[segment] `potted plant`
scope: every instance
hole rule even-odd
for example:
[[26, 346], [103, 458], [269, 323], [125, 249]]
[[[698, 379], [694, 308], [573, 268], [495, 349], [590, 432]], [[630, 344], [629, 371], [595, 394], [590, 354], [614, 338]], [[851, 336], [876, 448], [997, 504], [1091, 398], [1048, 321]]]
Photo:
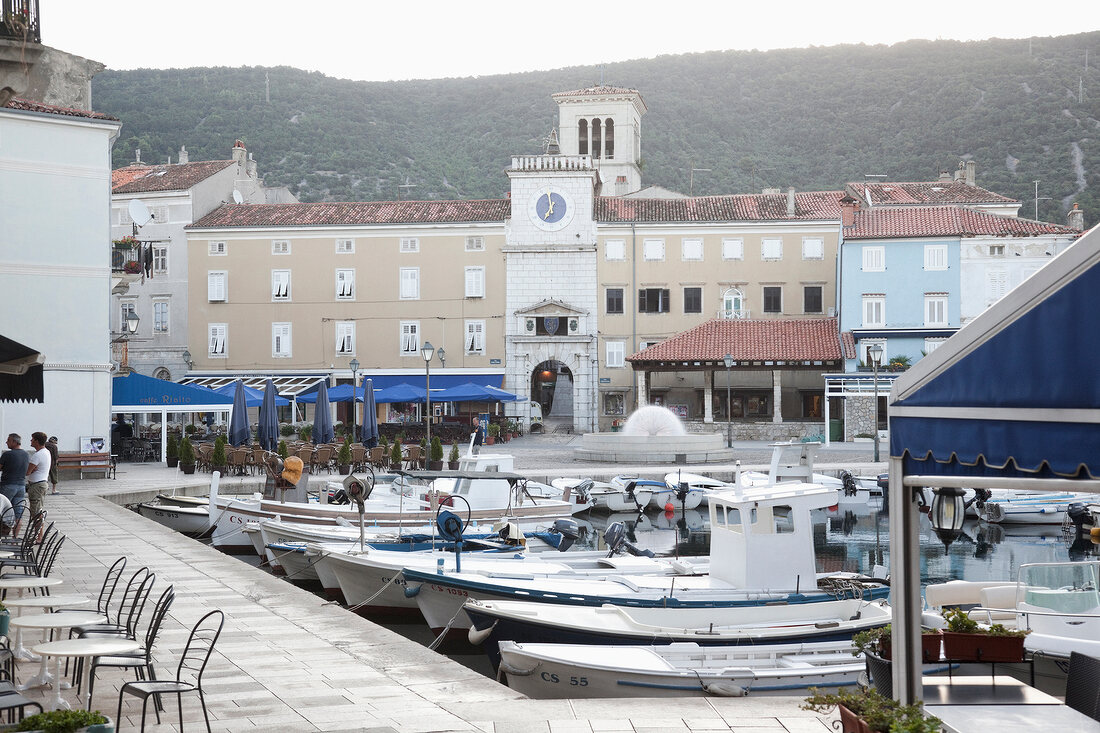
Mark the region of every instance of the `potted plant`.
[[198, 426], [193, 424], [189, 424], [185, 426], [184, 432], [188, 436], [194, 435], [199, 430]]
[[460, 455], [457, 443], [453, 443], [450, 451], [448, 455], [448, 468], [451, 470], [458, 470], [460, 463], [459, 457]]
[[302, 424], [298, 429], [299, 439], [304, 442], [309, 442], [312, 437], [312, 424]]
[[[890, 624], [880, 627], [861, 631], [853, 636], [854, 656], [869, 652], [887, 660], [891, 659], [891, 638], [892, 628]], [[940, 660], [941, 635], [938, 629], [922, 629], [922, 661], [926, 664]]]
[[219, 435], [215, 440], [213, 451], [211, 455], [211, 465], [216, 469], [224, 469], [227, 464], [227, 460], [225, 448], [226, 443], [224, 437]]
[[816, 688], [810, 688], [810, 696], [805, 699], [801, 708], [822, 714], [831, 713], [835, 707], [839, 709], [842, 733], [940, 733], [942, 722], [937, 718], [924, 716], [920, 703], [902, 707], [897, 701], [885, 697], [872, 690], [863, 691], [843, 689], [835, 693], [828, 694], [819, 692]]
[[4, 729], [16, 731], [43, 731], [43, 733], [75, 733], [79, 732], [96, 733], [112, 733], [115, 729], [109, 718], [97, 711], [78, 710], [54, 710], [29, 716], [13, 727]]
[[400, 469], [403, 461], [403, 454], [402, 445], [399, 437], [395, 437], [395, 438], [389, 453], [390, 459], [390, 465], [391, 469]]
[[444, 454], [441, 439], [437, 436], [433, 436], [430, 447], [428, 468], [430, 470], [439, 471], [443, 469], [443, 460]]
[[983, 628], [963, 610], [956, 608], [944, 613], [944, 617], [947, 622], [947, 629], [942, 633], [944, 654], [945, 659], [956, 661], [1008, 662], [1021, 662], [1024, 657], [1024, 638], [1031, 631], [1008, 629], [999, 623]]
[[185, 474], [190, 475], [195, 472], [195, 453], [190, 438], [186, 436], [180, 441], [178, 468]]
[[179, 443], [174, 435], [169, 435], [167, 439], [166, 452], [166, 461], [168, 467], [177, 467], [179, 460]]
[[285, 440], [280, 440], [278, 446], [277, 450], [278, 454], [281, 458], [285, 460], [289, 456], [289, 452], [287, 444]]
[[295, 434], [295, 430], [292, 424], [286, 423], [281, 423], [279, 431], [281, 436], [285, 437], [289, 437]]
[[346, 436], [339, 450], [337, 457], [337, 464], [339, 475], [346, 475], [350, 474], [351, 463], [352, 459], [350, 445], [350, 439]]
[[496, 423], [491, 423], [488, 427], [486, 442], [487, 445], [494, 445], [496, 440], [500, 434], [500, 425]]
[[140, 274], [142, 270], [141, 265], [137, 260], [129, 260], [124, 263], [123, 267], [123, 271], [128, 274]]

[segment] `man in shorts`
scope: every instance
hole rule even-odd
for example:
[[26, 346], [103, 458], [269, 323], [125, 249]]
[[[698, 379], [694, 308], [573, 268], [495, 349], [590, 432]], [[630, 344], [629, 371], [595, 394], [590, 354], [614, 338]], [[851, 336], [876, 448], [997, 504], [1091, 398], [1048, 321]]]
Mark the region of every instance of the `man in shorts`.
[[31, 437], [31, 446], [33, 450], [28, 462], [26, 492], [29, 503], [30, 514], [32, 518], [36, 516], [43, 510], [44, 498], [48, 492], [48, 478], [51, 465], [51, 458], [49, 450], [45, 447], [47, 440], [46, 434], [40, 431], [35, 431]]
[[6, 443], [8, 450], [0, 455], [0, 491], [15, 508], [16, 520], [14, 531], [18, 532], [19, 524], [26, 501], [25, 485], [29, 459], [27, 452], [21, 448], [21, 436], [15, 433], [10, 433], [7, 437]]
[[50, 494], [57, 494], [58, 472], [58, 438], [52, 435], [47, 442], [45, 447], [49, 450], [51, 458], [51, 462], [48, 480], [51, 489]]

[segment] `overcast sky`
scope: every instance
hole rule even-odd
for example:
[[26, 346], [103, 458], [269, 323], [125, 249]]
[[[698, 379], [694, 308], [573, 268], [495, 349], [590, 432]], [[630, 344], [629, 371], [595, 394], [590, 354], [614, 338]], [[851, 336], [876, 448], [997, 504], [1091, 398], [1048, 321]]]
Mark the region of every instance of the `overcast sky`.
[[375, 81], [498, 74], [549, 69], [707, 50], [788, 48], [847, 43], [890, 44], [914, 38], [966, 40], [1060, 35], [1100, 29], [1095, 1], [1050, 0], [1046, 2], [938, 0], [916, 3], [849, 2], [717, 0], [713, 2], [633, 0], [478, 1], [280, 0], [112, 0], [108, 3], [85, 0], [40, 0], [43, 43], [120, 69], [207, 66], [292, 66], [342, 78]]

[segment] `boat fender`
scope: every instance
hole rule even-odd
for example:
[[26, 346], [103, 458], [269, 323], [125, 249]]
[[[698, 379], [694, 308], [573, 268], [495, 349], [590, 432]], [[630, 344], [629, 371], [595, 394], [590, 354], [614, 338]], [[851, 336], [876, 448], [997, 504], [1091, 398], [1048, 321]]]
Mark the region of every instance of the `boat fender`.
[[746, 687], [734, 684], [722, 682], [707, 684], [702, 685], [703, 691], [709, 694], [726, 697], [741, 697], [749, 695]]
[[413, 598], [417, 596], [421, 589], [421, 585], [410, 586], [412, 585], [404, 587], [404, 596], [407, 598]]
[[529, 676], [537, 670], [540, 664], [537, 664], [530, 669], [526, 670], [518, 668], [502, 660], [500, 660], [498, 671], [502, 671], [509, 675], [518, 676]]
[[[484, 629], [479, 630], [471, 626], [468, 632], [468, 639], [470, 643], [475, 646], [481, 646], [490, 635], [497, 625], [498, 621], [494, 621], [492, 625]], [[503, 667], [504, 663], [502, 660], [501, 664]]]
[[1094, 541], [1100, 541], [1100, 527], [1093, 527], [1090, 531], [1090, 538]]

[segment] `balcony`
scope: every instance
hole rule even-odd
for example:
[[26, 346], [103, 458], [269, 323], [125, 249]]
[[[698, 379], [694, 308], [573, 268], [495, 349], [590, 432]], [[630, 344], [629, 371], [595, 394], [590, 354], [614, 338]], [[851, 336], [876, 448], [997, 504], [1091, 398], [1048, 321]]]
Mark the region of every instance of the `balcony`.
[[38, 0], [0, 0], [0, 6], [2, 10], [0, 17], [0, 38], [26, 43], [41, 44], [41, 38], [38, 7]]
[[43, 51], [39, 21], [38, 0], [0, 0], [0, 106], [5, 105], [11, 98], [24, 92], [29, 85], [29, 72]]
[[114, 241], [111, 250], [111, 273], [112, 293], [118, 295], [126, 293], [131, 283], [142, 278], [141, 251], [141, 246], [133, 236]]
[[748, 319], [751, 317], [749, 309], [720, 309], [717, 313], [717, 319]]

